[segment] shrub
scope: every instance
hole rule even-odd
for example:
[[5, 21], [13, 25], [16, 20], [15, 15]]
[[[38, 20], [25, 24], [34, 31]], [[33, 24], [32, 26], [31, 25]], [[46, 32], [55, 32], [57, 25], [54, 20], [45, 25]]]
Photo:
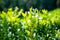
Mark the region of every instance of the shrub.
[[60, 38], [60, 29], [59, 31], [60, 27], [60, 23], [59, 19], [60, 21], [60, 15], [59, 17], [60, 14], [59, 13], [60, 11], [56, 9], [56, 10], [48, 12], [48, 10], [42, 9], [42, 11], [40, 11], [37, 9], [30, 8], [30, 10], [28, 11], [23, 12], [23, 9], [22, 9], [18, 11], [18, 10], [17, 6], [16, 8], [13, 12], [12, 9], [13, 8], [9, 8], [7, 12], [2, 11], [2, 13], [0, 13], [0, 40], [59, 40]]

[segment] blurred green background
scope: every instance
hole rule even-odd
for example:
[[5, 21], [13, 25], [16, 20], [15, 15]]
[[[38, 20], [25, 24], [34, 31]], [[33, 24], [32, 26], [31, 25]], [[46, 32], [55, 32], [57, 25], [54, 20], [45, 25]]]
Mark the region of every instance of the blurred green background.
[[60, 0], [0, 0], [0, 40], [60, 40]]
[[7, 8], [12, 7], [13, 8], [17, 6], [17, 7], [22, 8], [25, 10], [28, 10], [30, 7], [37, 8], [40, 10], [41, 9], [46, 9], [50, 10], [54, 9], [58, 7], [60, 7], [59, 3], [60, 5], [60, 0], [0, 0], [0, 11], [5, 10], [6, 12]]

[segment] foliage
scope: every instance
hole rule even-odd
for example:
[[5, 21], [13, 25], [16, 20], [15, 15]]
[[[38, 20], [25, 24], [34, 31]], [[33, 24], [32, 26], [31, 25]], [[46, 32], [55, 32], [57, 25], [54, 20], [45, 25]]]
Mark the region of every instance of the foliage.
[[57, 6], [58, 7], [59, 6], [60, 7], [59, 3], [60, 5], [60, 0], [0, 0], [0, 11], [5, 10], [6, 12], [7, 8], [11, 7], [15, 8], [14, 7], [18, 6], [19, 8], [23, 8], [25, 10], [29, 10], [29, 9], [32, 5], [33, 8], [44, 9], [50, 9], [48, 10], [53, 9]]
[[28, 11], [23, 12], [23, 9], [22, 9], [18, 11], [18, 10], [17, 6], [13, 12], [12, 9], [13, 8], [9, 8], [7, 12], [2, 11], [2, 13], [0, 13], [0, 40], [60, 40], [60, 9], [57, 9], [53, 11], [48, 12], [48, 10], [43, 9], [39, 11], [38, 9], [29, 8], [31, 9]]

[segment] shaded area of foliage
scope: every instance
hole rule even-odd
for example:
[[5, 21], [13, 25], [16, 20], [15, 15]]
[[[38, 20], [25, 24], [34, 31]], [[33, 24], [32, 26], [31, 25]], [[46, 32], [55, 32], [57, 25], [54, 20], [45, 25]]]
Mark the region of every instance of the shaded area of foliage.
[[5, 10], [6, 12], [7, 8], [12, 7], [13, 8], [17, 6], [20, 8], [23, 8], [25, 10], [29, 10], [30, 7], [41, 9], [46, 9], [50, 10], [60, 6], [59, 3], [60, 5], [60, 0], [0, 0], [0, 11]]
[[7, 12], [2, 11], [2, 13], [0, 13], [0, 40], [60, 40], [60, 9], [57, 9], [53, 11], [48, 12], [48, 10], [43, 9], [40, 11], [37, 9], [32, 9], [31, 7], [29, 11], [25, 11], [25, 13], [24, 13], [22, 8], [19, 12], [17, 6], [16, 8], [13, 12], [12, 9], [13, 8], [9, 8]]

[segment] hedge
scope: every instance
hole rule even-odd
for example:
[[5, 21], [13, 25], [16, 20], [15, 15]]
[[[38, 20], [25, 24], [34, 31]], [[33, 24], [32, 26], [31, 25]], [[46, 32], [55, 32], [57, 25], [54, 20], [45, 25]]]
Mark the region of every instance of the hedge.
[[60, 40], [60, 9], [53, 10], [49, 12], [48, 10], [44, 9], [40, 10], [31, 8], [30, 9], [29, 11], [25, 11], [24, 13], [23, 9], [18, 10], [17, 6], [15, 9], [16, 10], [11, 10], [14, 8], [9, 8], [7, 12], [4, 11], [0, 12], [0, 40]]

